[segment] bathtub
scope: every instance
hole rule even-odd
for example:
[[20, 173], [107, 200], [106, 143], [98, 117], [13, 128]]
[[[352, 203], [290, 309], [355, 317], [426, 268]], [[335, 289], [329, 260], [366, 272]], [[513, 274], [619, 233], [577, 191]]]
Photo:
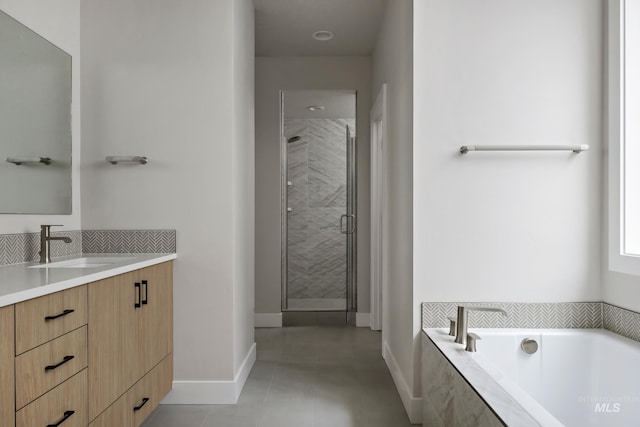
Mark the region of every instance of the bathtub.
[[[482, 337], [477, 343], [477, 353], [465, 352], [463, 346], [455, 344], [445, 329], [426, 329], [425, 333], [435, 345], [498, 418], [500, 422], [510, 426], [629, 426], [640, 426], [640, 343], [628, 339], [601, 329], [469, 329]], [[534, 339], [538, 345], [538, 350], [532, 354], [525, 353], [520, 346], [523, 339]]]

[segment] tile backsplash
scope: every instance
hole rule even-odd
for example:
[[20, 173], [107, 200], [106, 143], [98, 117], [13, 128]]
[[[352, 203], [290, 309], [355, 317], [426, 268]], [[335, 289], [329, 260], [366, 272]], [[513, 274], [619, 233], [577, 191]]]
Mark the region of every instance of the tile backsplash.
[[176, 230], [83, 230], [82, 235], [82, 252], [87, 253], [172, 253], [176, 252]]
[[[40, 239], [40, 233], [23, 233], [19, 234], [0, 234], [0, 265], [12, 264], [36, 261], [39, 259]], [[61, 231], [59, 232], [51, 232], [54, 237], [68, 237], [72, 240], [69, 244], [58, 241], [51, 242], [51, 255], [55, 257], [76, 255], [82, 252], [82, 231]]]
[[[77, 230], [75, 231], [62, 231], [52, 232], [53, 237], [70, 237], [72, 242], [68, 244], [58, 241], [51, 242], [51, 257], [59, 257], [77, 255], [84, 253], [172, 253], [176, 252], [176, 230]], [[39, 259], [40, 233], [22, 233], [18, 234], [0, 234], [0, 265], [12, 264], [37, 261]]]
[[493, 307], [502, 308], [509, 314], [506, 318], [498, 313], [474, 312], [469, 312], [469, 323], [471, 327], [490, 328], [603, 328], [636, 341], [640, 341], [640, 313], [628, 310], [603, 302], [536, 303], [438, 302], [423, 302], [422, 307], [422, 328], [441, 328], [449, 326], [447, 316], [456, 316], [458, 305]]

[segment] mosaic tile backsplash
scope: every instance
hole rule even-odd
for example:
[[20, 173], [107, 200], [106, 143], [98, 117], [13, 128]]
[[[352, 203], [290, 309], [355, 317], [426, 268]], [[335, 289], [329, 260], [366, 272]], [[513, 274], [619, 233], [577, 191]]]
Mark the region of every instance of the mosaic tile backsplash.
[[[176, 230], [84, 230], [82, 231], [66, 231], [52, 232], [53, 237], [70, 237], [72, 242], [68, 244], [58, 241], [51, 242], [51, 257], [59, 257], [77, 255], [84, 253], [172, 253], [176, 252]], [[0, 234], [0, 265], [12, 264], [37, 261], [39, 257], [40, 233], [22, 233], [20, 234]]]
[[[0, 265], [12, 264], [36, 261], [39, 260], [40, 240], [40, 233], [23, 233], [19, 234], [0, 234]], [[61, 231], [50, 233], [55, 237], [68, 237], [72, 240], [69, 244], [58, 241], [51, 242], [50, 248], [52, 257], [70, 256], [82, 253], [82, 231]]]
[[471, 327], [488, 328], [603, 328], [636, 341], [640, 341], [640, 313], [635, 312], [602, 302], [554, 303], [509, 303], [447, 302], [424, 302], [422, 306], [422, 328], [443, 328], [449, 326], [447, 316], [456, 316], [458, 305], [493, 307], [501, 308], [508, 312], [507, 318], [498, 313], [482, 312], [469, 312], [469, 323]]
[[172, 253], [176, 252], [176, 230], [83, 230], [82, 235], [82, 252], [87, 253]]

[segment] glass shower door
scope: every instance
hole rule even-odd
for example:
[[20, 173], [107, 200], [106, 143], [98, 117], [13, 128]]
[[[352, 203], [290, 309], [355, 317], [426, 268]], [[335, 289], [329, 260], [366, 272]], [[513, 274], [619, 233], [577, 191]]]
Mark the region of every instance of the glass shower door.
[[342, 117], [328, 114], [315, 116], [295, 110], [295, 106], [312, 104], [308, 97], [317, 95], [316, 91], [287, 91], [283, 96], [282, 126], [283, 162], [283, 288], [282, 311], [321, 311], [348, 312], [355, 307], [355, 293], [351, 284], [355, 282], [355, 171], [355, 142], [353, 135], [355, 128], [355, 91], [322, 91], [325, 100], [335, 92], [338, 99], [348, 97], [352, 104], [352, 116]]

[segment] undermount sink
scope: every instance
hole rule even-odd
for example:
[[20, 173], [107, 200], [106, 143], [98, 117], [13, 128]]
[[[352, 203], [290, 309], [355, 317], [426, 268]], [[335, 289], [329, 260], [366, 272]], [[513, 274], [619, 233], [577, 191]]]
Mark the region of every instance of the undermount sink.
[[135, 257], [82, 257], [73, 259], [49, 263], [47, 264], [41, 264], [28, 267], [33, 269], [48, 268], [82, 269], [95, 268], [102, 267], [121, 262], [132, 260]]

